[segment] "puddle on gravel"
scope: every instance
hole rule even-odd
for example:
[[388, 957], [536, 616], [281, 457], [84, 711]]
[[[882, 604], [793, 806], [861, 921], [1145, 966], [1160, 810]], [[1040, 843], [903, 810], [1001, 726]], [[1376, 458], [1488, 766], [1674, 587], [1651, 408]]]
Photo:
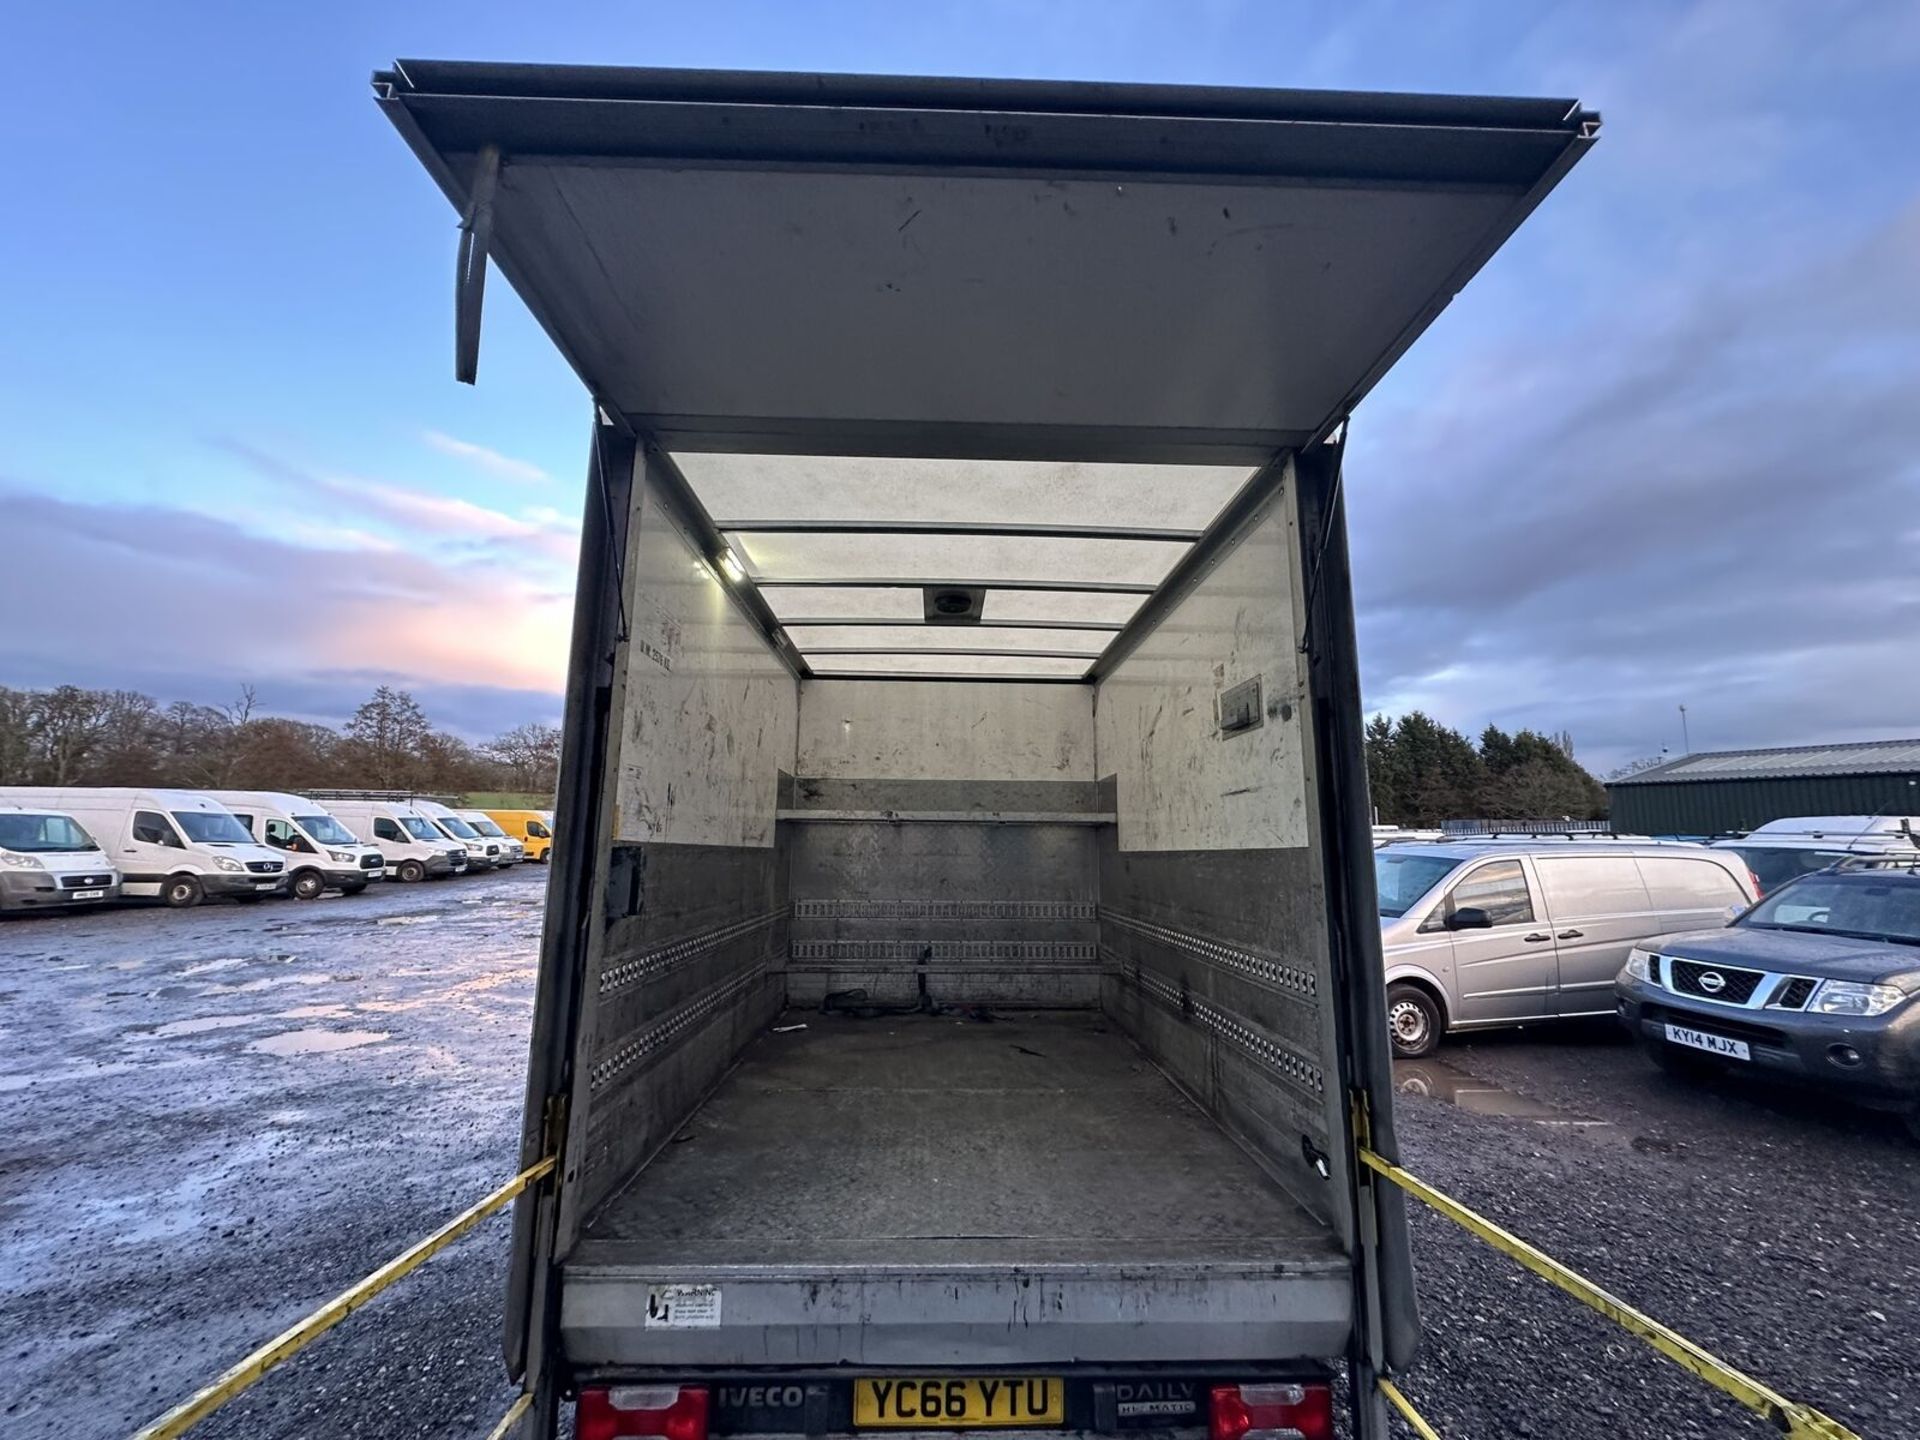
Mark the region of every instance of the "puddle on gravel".
[[251, 1052], [282, 1056], [329, 1053], [381, 1042], [389, 1038], [390, 1032], [350, 1031], [331, 1031], [320, 1029], [308, 1029], [273, 1035], [250, 1043], [246, 1048]]
[[233, 957], [211, 960], [186, 967], [179, 973], [183, 976], [189, 976], [229, 969], [247, 964], [246, 957]]
[[345, 1018], [352, 1013], [349, 1007], [342, 1005], [313, 1005], [292, 1008], [284, 1011], [276, 1012], [272, 1018], [286, 1020], [309, 1019], [338, 1019]]
[[149, 1031], [140, 1032], [138, 1038], [170, 1038], [205, 1033], [255, 1023], [263, 1017], [251, 1015], [212, 1015], [165, 1023]]
[[1543, 1124], [1576, 1127], [1604, 1127], [1611, 1123], [1573, 1114], [1534, 1099], [1510, 1092], [1433, 1060], [1396, 1060], [1392, 1066], [1396, 1091], [1440, 1100], [1473, 1114], [1532, 1121]]

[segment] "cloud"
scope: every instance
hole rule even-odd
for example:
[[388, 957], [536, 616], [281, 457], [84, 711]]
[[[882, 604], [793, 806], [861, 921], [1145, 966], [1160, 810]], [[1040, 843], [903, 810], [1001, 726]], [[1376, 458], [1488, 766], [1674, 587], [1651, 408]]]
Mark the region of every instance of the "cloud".
[[[328, 495], [348, 505], [348, 516], [369, 523], [385, 522], [395, 528], [401, 541], [413, 547], [439, 542], [451, 547], [489, 546], [488, 558], [502, 558], [501, 543], [547, 563], [571, 568], [578, 553], [578, 527], [550, 505], [530, 506], [517, 515], [459, 498], [394, 484], [310, 469], [242, 439], [218, 436], [208, 443], [244, 461], [255, 473], [281, 486]], [[335, 534], [381, 543], [359, 526], [335, 524]]]
[[1687, 703], [1696, 747], [1791, 743], [1913, 730], [1920, 712], [1920, 675], [1910, 639], [1920, 621], [1920, 555], [1908, 518], [1920, 513], [1920, 200], [1887, 222], [1768, 279], [1703, 284], [1654, 326], [1637, 314], [1599, 323], [1547, 355], [1519, 340], [1486, 342], [1423, 404], [1370, 436], [1362, 413], [1350, 462], [1357, 592], [1369, 706], [1392, 711], [1422, 705], [1455, 722], [1569, 726], [1603, 766], [1678, 742], [1678, 704]]
[[539, 466], [508, 456], [481, 444], [462, 440], [439, 431], [429, 430], [422, 434], [427, 445], [442, 453], [468, 461], [483, 471], [496, 477], [521, 483], [552, 484], [552, 477]]
[[[564, 590], [501, 565], [480, 578], [422, 555], [394, 550], [353, 553], [262, 537], [220, 518], [170, 508], [84, 505], [35, 494], [0, 494], [9, 529], [9, 564], [0, 569], [0, 604], [36, 622], [0, 630], [0, 683], [134, 685], [168, 697], [224, 693], [239, 679], [259, 684], [263, 695], [304, 687], [330, 706], [359, 698], [382, 681], [451, 697], [470, 714], [534, 713], [551, 714], [563, 685], [572, 600]], [[485, 700], [509, 694], [524, 697], [510, 705]]]

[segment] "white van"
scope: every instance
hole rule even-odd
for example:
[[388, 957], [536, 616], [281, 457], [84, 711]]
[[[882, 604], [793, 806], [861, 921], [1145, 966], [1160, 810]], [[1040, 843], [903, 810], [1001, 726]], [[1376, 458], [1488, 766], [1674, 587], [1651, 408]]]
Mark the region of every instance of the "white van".
[[73, 816], [56, 811], [0, 806], [0, 911], [90, 906], [119, 898], [122, 878], [95, 840]]
[[1806, 873], [1823, 869], [1842, 860], [1883, 860], [1908, 866], [1920, 861], [1920, 817], [1888, 815], [1786, 817], [1761, 825], [1743, 837], [1714, 841], [1714, 848], [1732, 851], [1747, 864], [1757, 891], [1766, 895]]
[[467, 849], [471, 869], [476, 870], [491, 869], [509, 863], [504, 857], [501, 842], [486, 839], [451, 808], [441, 803], [423, 799], [412, 802], [415, 809], [430, 817], [444, 835]]
[[124, 898], [159, 898], [172, 908], [190, 907], [211, 896], [252, 901], [285, 889], [286, 857], [259, 845], [227, 808], [201, 791], [125, 787], [74, 788], [0, 787], [0, 804], [53, 810], [72, 816], [95, 838], [121, 871]]
[[387, 878], [409, 883], [466, 872], [470, 860], [465, 845], [447, 838], [430, 818], [409, 801], [329, 799], [327, 810], [360, 840], [376, 847], [384, 858]]
[[518, 839], [510, 835], [493, 819], [482, 810], [461, 810], [454, 813], [483, 839], [500, 847], [500, 854], [497, 864], [502, 867], [518, 864], [526, 860], [526, 846]]
[[359, 841], [340, 821], [315, 801], [291, 793], [256, 791], [209, 791], [211, 796], [227, 806], [258, 841], [286, 855], [289, 867], [289, 889], [295, 899], [315, 899], [330, 887], [348, 895], [360, 893], [373, 881], [385, 878], [385, 861], [378, 847]]

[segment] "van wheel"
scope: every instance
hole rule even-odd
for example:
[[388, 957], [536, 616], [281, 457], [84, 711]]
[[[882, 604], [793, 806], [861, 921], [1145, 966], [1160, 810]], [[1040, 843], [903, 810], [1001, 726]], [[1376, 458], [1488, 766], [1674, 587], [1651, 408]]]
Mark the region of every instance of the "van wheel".
[[1419, 1058], [1431, 1054], [1437, 1047], [1444, 1024], [1437, 1002], [1421, 988], [1409, 984], [1397, 984], [1389, 987], [1387, 999], [1390, 1037], [1394, 1055], [1399, 1058]]
[[301, 900], [311, 900], [319, 898], [325, 891], [325, 879], [318, 871], [302, 870], [294, 876], [291, 885], [291, 892], [294, 898]]
[[399, 880], [406, 883], [417, 883], [426, 879], [426, 872], [424, 864], [417, 860], [405, 860], [400, 865], [397, 872]]
[[165, 904], [170, 908], [191, 908], [201, 903], [204, 898], [204, 891], [199, 881], [191, 875], [176, 875], [168, 878], [162, 887], [161, 894]]

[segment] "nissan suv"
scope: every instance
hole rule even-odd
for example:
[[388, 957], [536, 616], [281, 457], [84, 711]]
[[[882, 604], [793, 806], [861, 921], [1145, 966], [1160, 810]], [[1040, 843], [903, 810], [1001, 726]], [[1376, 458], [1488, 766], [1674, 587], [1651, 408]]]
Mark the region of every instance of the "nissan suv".
[[1731, 1070], [1758, 1072], [1834, 1092], [1869, 1107], [1900, 1112], [1920, 1140], [1920, 872], [1882, 868], [1886, 862], [1852, 860], [1789, 882], [1724, 928], [1675, 934], [1633, 948], [1616, 984], [1617, 1013], [1663, 1068], [1693, 1077]]

